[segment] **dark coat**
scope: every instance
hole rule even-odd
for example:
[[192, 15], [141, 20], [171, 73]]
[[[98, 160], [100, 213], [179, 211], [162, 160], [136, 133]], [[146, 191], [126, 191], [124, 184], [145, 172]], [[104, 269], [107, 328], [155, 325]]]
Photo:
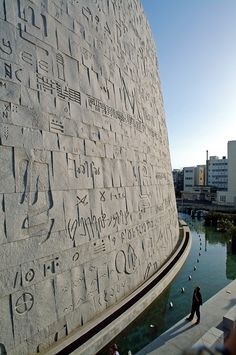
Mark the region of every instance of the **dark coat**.
[[193, 300], [192, 298], [193, 305], [199, 306], [202, 305], [202, 297], [200, 292], [201, 291], [196, 288], [193, 293]]

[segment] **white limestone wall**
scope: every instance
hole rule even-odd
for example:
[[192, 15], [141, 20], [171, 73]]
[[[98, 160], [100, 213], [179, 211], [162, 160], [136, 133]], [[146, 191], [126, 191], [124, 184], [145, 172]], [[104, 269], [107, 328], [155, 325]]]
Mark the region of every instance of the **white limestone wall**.
[[0, 265], [0, 353], [6, 350], [8, 354], [45, 353], [45, 349], [123, 299], [158, 270], [174, 249], [178, 240], [178, 226], [162, 97], [156, 63], [155, 50], [149, 26], [138, 1], [72, 0], [51, 1], [41, 0], [0, 0]]

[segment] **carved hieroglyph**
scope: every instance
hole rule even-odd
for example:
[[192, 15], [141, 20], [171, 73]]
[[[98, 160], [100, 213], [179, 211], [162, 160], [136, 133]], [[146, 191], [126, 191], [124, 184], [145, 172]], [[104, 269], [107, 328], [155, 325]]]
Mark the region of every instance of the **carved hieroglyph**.
[[0, 0], [0, 254], [0, 342], [1, 352], [17, 349], [23, 353], [44, 352], [46, 348], [124, 298], [158, 270], [172, 252], [178, 240], [178, 226], [171, 171], [166, 125], [154, 46], [149, 26], [138, 0]]

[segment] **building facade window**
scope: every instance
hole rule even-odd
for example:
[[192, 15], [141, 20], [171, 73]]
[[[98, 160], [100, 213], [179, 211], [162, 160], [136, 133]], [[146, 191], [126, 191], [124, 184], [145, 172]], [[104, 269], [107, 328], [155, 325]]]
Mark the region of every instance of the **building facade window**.
[[220, 202], [226, 202], [226, 196], [222, 196], [224, 195], [220, 196]]

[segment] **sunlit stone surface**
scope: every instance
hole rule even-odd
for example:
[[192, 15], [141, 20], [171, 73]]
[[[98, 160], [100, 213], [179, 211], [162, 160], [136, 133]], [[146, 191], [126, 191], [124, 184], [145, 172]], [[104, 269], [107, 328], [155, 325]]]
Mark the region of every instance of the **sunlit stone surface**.
[[0, 0], [0, 7], [0, 249], [0, 352], [15, 350], [24, 354], [44, 351], [48, 347], [74, 330], [81, 327], [96, 316], [128, 295], [155, 272], [163, 263], [175, 248], [178, 238], [178, 227], [171, 171], [166, 125], [154, 47], [148, 24], [138, 1], [86, 0], [55, 1], [37, 0]]

